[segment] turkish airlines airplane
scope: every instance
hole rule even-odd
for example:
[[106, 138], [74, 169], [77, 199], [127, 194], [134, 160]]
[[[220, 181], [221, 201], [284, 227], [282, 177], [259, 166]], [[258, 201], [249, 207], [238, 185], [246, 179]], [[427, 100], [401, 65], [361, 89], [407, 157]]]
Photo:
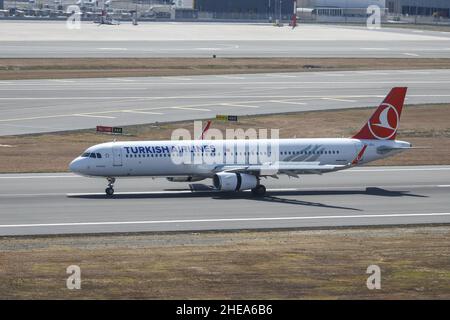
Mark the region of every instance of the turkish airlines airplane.
[[200, 181], [212, 177], [215, 189], [219, 191], [236, 191], [251, 190], [255, 196], [263, 196], [267, 190], [261, 183], [261, 178], [276, 177], [281, 173], [294, 177], [304, 174], [321, 174], [346, 169], [390, 156], [412, 148], [411, 143], [395, 140], [399, 124], [407, 88], [393, 88], [360, 131], [351, 138], [280, 139], [200, 140], [138, 141], [104, 143], [92, 146], [70, 163], [70, 170], [80, 175], [94, 177], [105, 177], [109, 183], [105, 191], [107, 195], [112, 196], [114, 192], [113, 186], [117, 177], [166, 177], [169, 181], [184, 182]]

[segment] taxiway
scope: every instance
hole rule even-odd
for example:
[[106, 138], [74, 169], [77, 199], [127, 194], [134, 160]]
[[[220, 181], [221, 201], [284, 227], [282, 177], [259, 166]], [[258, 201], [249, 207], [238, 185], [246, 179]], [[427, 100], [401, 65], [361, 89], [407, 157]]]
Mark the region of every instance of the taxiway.
[[255, 198], [248, 192], [228, 194], [209, 190], [210, 181], [194, 184], [169, 182], [164, 179], [119, 179], [115, 184], [116, 192], [113, 198], [106, 197], [103, 192], [106, 180], [80, 177], [70, 174], [16, 174], [0, 175], [0, 235], [22, 235], [119, 232], [172, 231], [295, 228], [382, 225], [397, 225], [443, 223], [450, 223], [450, 166], [426, 166], [422, 167], [364, 167], [318, 176], [302, 176], [299, 180], [282, 177], [278, 180], [270, 179], [264, 182], [268, 189], [267, 197]]

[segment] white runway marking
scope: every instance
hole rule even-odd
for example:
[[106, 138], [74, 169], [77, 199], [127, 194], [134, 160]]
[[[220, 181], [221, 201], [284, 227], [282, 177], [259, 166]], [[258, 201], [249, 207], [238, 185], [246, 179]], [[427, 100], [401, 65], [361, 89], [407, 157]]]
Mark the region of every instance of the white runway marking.
[[288, 101], [276, 100], [271, 100], [268, 102], [277, 103], [284, 104], [301, 105], [307, 105], [307, 103], [301, 102]]
[[242, 104], [228, 103], [220, 103], [221, 106], [239, 107], [248, 108], [260, 108], [259, 106], [247, 105]]
[[158, 115], [162, 115], [165, 113], [157, 112], [146, 111], [130, 110], [122, 110], [121, 112], [126, 113], [130, 113], [143, 114]]
[[419, 57], [420, 55], [419, 54], [409, 53], [402, 53], [407, 56]]
[[340, 99], [336, 98], [321, 98], [321, 100], [337, 101], [338, 102], [358, 102], [355, 100], [344, 99], [338, 98]]
[[84, 114], [72, 114], [73, 116], [88, 117], [99, 118], [116, 119], [116, 117], [110, 116], [102, 116], [98, 115]]
[[0, 228], [10, 228], [33, 227], [62, 227], [85, 226], [111, 225], [154, 224], [183, 224], [200, 223], [223, 222], [247, 222], [280, 221], [303, 220], [343, 219], [376, 218], [403, 218], [418, 217], [441, 216], [449, 216], [450, 213], [406, 213], [404, 214], [395, 213], [391, 214], [378, 214], [356, 215], [339, 215], [317, 216], [284, 217], [267, 217], [245, 218], [205, 219], [179, 220], [157, 220], [135, 221], [116, 221], [94, 222], [79, 222], [57, 223], [25, 224], [0, 225]]
[[128, 49], [129, 48], [124, 48], [114, 47], [116, 48], [112, 47], [114, 48], [97, 48], [97, 50], [101, 50], [116, 51], [127, 51]]
[[373, 51], [390, 51], [390, 49], [388, 48], [360, 48], [360, 50]]
[[172, 109], [188, 110], [191, 111], [205, 111], [209, 112], [211, 111], [210, 109], [206, 109], [190, 107], [169, 107]]

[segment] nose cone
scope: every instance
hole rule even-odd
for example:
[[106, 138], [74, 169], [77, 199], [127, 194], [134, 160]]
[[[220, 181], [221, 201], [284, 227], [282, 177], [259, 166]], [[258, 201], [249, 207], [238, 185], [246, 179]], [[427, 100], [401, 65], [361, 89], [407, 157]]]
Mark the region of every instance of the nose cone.
[[81, 160], [79, 158], [75, 158], [69, 165], [69, 170], [72, 172], [77, 173], [81, 173]]

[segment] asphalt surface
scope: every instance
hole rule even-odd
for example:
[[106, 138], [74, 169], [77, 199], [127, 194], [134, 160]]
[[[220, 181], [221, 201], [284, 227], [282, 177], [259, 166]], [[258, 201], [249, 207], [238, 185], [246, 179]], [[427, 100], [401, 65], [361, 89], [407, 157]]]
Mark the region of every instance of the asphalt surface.
[[190, 57], [210, 57], [214, 55], [224, 58], [239, 57], [258, 57], [262, 58], [275, 57], [307, 57], [324, 58], [329, 57], [354, 58], [450, 58], [450, 42], [439, 40], [423, 42], [419, 41], [404, 41], [387, 44], [383, 43], [375, 43], [371, 40], [343, 41], [336, 43], [332, 41], [319, 42], [306, 40], [301, 42], [269, 40], [250, 41], [179, 41], [175, 42], [163, 41], [105, 41], [101, 43], [90, 41], [60, 41], [56, 43], [51, 41], [28, 41], [19, 43], [8, 41], [1, 42], [0, 58], [39, 58], [43, 57], [56, 58], [79, 58], [83, 57], [98, 58], [109, 57], [113, 58]]
[[68, 30], [64, 22], [24, 22], [2, 21], [0, 25], [0, 57], [24, 58], [77, 57], [209, 57], [215, 54], [221, 57], [340, 57], [441, 58], [450, 56], [450, 33], [446, 32], [391, 28], [383, 28], [379, 30], [370, 30], [366, 28], [340, 25], [314, 25], [302, 24], [294, 30], [287, 26], [279, 28], [266, 24], [213, 23], [184, 23], [180, 22], [142, 23], [138, 26], [132, 26], [129, 22], [118, 26], [100, 26], [87, 22], [83, 22], [80, 30]]
[[263, 74], [125, 78], [0, 81], [0, 135], [11, 135], [91, 128], [98, 125], [115, 126], [160, 122], [212, 118], [218, 114], [241, 115], [262, 114], [372, 106], [378, 105], [393, 86], [409, 86], [406, 104], [429, 103], [450, 103], [450, 70], [439, 70], [318, 72]]
[[278, 180], [272, 179], [265, 181], [269, 193], [263, 198], [254, 198], [247, 192], [236, 194], [219, 193], [208, 190], [209, 180], [202, 184], [172, 183], [162, 179], [123, 179], [116, 182], [116, 195], [108, 199], [103, 193], [106, 183], [103, 179], [78, 177], [70, 174], [28, 174], [0, 175], [0, 235], [17, 235], [153, 231], [176, 231], [321, 227], [450, 223], [450, 166], [428, 166], [424, 167], [364, 167], [318, 176], [304, 176], [299, 180], [282, 177]]

